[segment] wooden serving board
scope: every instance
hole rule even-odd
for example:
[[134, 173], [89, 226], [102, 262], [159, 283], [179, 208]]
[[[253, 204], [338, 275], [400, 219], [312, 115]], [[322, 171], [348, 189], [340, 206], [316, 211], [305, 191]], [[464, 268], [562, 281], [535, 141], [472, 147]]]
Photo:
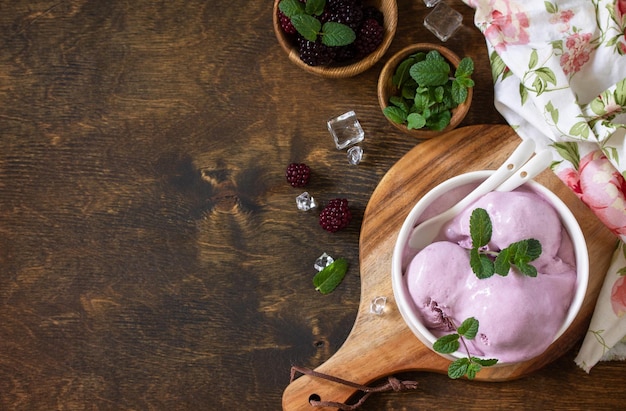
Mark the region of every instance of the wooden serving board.
[[[391, 284], [391, 258], [397, 235], [406, 216], [421, 196], [446, 179], [468, 171], [497, 168], [521, 141], [510, 126], [484, 125], [457, 129], [431, 140], [419, 144], [394, 165], [383, 178], [374, 192], [365, 211], [360, 238], [361, 301], [353, 329], [341, 348], [328, 360], [318, 367], [317, 371], [365, 385], [391, 374], [408, 371], [428, 371], [446, 374], [449, 361], [429, 349], [418, 340], [407, 326], [396, 307]], [[581, 311], [570, 328], [540, 356], [526, 362], [483, 369], [477, 374], [476, 381], [505, 381], [525, 376], [557, 358], [570, 349], [586, 332], [610, 259], [616, 238], [575, 196], [550, 170], [546, 170], [535, 179], [558, 195], [570, 208], [578, 220], [588, 244], [590, 264], [589, 286]], [[283, 399], [283, 410], [312, 410], [309, 401], [310, 396], [326, 401], [346, 402], [356, 391], [350, 387], [305, 375], [296, 379], [284, 390]], [[370, 303], [376, 296], [387, 296], [387, 303], [383, 315], [370, 314]]]

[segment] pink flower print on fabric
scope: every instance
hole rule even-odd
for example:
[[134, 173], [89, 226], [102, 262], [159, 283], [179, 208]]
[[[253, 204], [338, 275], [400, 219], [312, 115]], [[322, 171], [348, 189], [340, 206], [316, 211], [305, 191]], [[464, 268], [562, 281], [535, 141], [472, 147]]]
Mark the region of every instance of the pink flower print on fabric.
[[613, 166], [602, 152], [595, 151], [583, 157], [580, 161], [578, 172], [571, 168], [559, 172], [558, 176], [594, 213], [612, 232], [619, 236], [626, 236], [626, 180]]
[[567, 187], [571, 189], [574, 194], [580, 199], [582, 198], [582, 192], [580, 184], [580, 180], [578, 172], [572, 168], [566, 168], [566, 169], [559, 171], [557, 175], [561, 181], [565, 183]]
[[550, 23], [557, 26], [558, 31], [562, 33], [567, 32], [570, 28], [569, 22], [573, 17], [575, 13], [571, 10], [564, 10], [553, 14], [550, 19]]
[[622, 27], [624, 26], [624, 17], [626, 14], [626, 0], [616, 0], [615, 5], [615, 14], [617, 18], [618, 22], [620, 22]]
[[611, 305], [613, 310], [615, 314], [619, 317], [623, 316], [626, 312], [626, 277], [622, 276], [617, 279], [612, 288], [611, 295]]
[[613, 119], [617, 115], [624, 111], [622, 105], [617, 102], [615, 98], [615, 94], [611, 93], [605, 94], [604, 93], [599, 96], [601, 102], [604, 106], [603, 112], [601, 114], [602, 118], [607, 119]]
[[[616, 0], [615, 5], [615, 15], [616, 21], [622, 33], [622, 36], [626, 35], [626, 0]], [[624, 42], [624, 38], [623, 36], [618, 45], [620, 54], [626, 54], [626, 43]]]
[[565, 43], [566, 51], [561, 55], [560, 64], [566, 74], [574, 74], [578, 72], [587, 61], [588, 63], [592, 47], [590, 44], [591, 37], [591, 33], [574, 33], [567, 37]]
[[496, 51], [501, 52], [505, 51], [508, 45], [521, 45], [529, 43], [529, 35], [527, 30], [530, 26], [528, 16], [517, 4], [512, 3], [508, 0], [490, 0], [491, 15], [488, 28], [484, 32], [485, 37], [489, 40]]

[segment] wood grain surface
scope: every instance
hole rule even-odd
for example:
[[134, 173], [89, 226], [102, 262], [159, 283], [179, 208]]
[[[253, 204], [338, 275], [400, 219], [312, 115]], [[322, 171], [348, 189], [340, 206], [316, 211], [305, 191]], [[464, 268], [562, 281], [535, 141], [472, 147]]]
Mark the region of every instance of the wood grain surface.
[[[0, 410], [279, 410], [292, 363], [315, 369], [340, 349], [352, 329], [359, 307], [361, 289], [359, 244], [364, 212], [372, 194], [385, 173], [419, 142], [390, 126], [377, 105], [376, 83], [385, 59], [412, 42], [439, 42], [421, 23], [429, 11], [420, 0], [400, 0], [398, 29], [385, 58], [366, 72], [349, 79], [324, 79], [304, 72], [289, 61], [272, 31], [272, 1], [172, 0], [168, 1], [7, 0], [0, 2]], [[374, 395], [362, 410], [499, 409], [611, 410], [626, 404], [625, 363], [601, 363], [588, 375], [575, 366], [576, 345], [559, 359], [524, 379], [496, 384], [456, 381], [430, 373], [410, 373], [421, 384], [416, 392]], [[505, 123], [494, 108], [491, 72], [484, 38], [473, 25], [473, 10], [457, 0], [448, 3], [464, 14], [464, 27], [445, 44], [459, 55], [473, 57], [476, 67], [473, 105], [461, 126]], [[314, 170], [308, 190], [322, 206], [335, 196], [349, 199], [354, 218], [349, 227], [332, 235], [318, 227], [318, 212], [299, 212], [293, 199], [304, 190], [293, 189], [284, 179], [285, 167], [291, 161], [306, 162]], [[354, 108], [366, 134], [364, 161], [356, 167], [348, 165], [344, 152], [336, 150], [326, 128], [327, 119]], [[346, 278], [332, 294], [321, 296], [312, 286], [314, 260], [324, 252], [351, 262]], [[499, 149], [488, 147], [476, 154], [490, 160]]]

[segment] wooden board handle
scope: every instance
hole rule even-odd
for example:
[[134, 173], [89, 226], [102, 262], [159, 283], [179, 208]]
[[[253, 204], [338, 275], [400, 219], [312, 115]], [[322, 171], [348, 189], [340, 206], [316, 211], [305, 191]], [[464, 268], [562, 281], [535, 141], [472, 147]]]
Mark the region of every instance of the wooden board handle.
[[[435, 353], [420, 343], [407, 326], [395, 306], [393, 296], [388, 296], [385, 312], [380, 316], [369, 312], [369, 296], [362, 296], [360, 308], [353, 329], [343, 345], [330, 359], [314, 370], [361, 385], [369, 385], [379, 379], [403, 371], [415, 370], [416, 358], [419, 362], [419, 370], [439, 372], [447, 369], [449, 361]], [[311, 410], [310, 398], [326, 401], [345, 403], [359, 390], [346, 385], [307, 375], [302, 375], [291, 383], [284, 392], [282, 403], [284, 411]], [[314, 410], [335, 410], [336, 408], [316, 408]]]

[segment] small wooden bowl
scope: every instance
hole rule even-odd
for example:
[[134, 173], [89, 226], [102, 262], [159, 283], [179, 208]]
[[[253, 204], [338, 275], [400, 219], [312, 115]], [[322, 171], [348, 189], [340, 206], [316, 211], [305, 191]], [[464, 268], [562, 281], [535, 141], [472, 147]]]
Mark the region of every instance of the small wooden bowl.
[[[461, 60], [457, 55], [447, 48], [440, 45], [428, 43], [418, 43], [406, 47], [398, 52], [390, 58], [384, 66], [379, 76], [377, 93], [380, 107], [383, 111], [389, 104], [389, 97], [399, 92], [392, 82], [392, 78], [398, 65], [409, 56], [420, 51], [427, 52], [432, 50], [436, 50], [456, 68]], [[452, 117], [448, 126], [444, 129], [440, 131], [427, 129], [408, 129], [405, 124], [399, 124], [387, 119], [393, 126], [402, 131], [419, 139], [429, 139], [449, 131], [457, 127], [465, 117], [470, 107], [473, 94], [473, 88], [469, 88], [466, 101], [452, 110]]]
[[278, 7], [280, 0], [275, 0], [273, 11], [273, 25], [275, 34], [279, 43], [288, 56], [289, 60], [304, 70], [315, 75], [327, 78], [345, 78], [357, 75], [365, 71], [370, 68], [380, 60], [390, 46], [396, 31], [398, 15], [397, 8], [397, 4], [395, 0], [365, 0], [363, 4], [374, 6], [380, 10], [384, 16], [384, 25], [385, 33], [381, 45], [373, 52], [361, 60], [349, 65], [341, 66], [336, 65], [330, 66], [309, 66], [300, 59], [298, 51], [291, 38], [282, 31], [278, 18]]

